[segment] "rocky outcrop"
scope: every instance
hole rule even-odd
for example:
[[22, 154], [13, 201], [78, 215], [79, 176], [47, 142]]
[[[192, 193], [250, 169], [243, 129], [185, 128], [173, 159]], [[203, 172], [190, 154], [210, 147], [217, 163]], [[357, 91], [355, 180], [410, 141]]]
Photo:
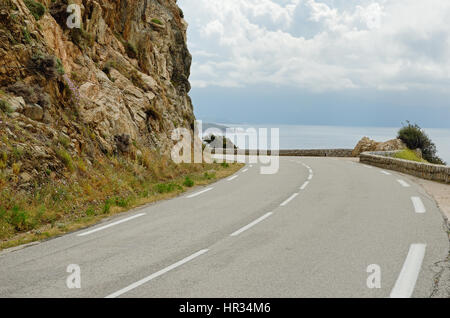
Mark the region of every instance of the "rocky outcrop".
[[359, 156], [362, 152], [379, 151], [392, 151], [397, 150], [406, 149], [406, 145], [399, 139], [395, 139], [384, 142], [378, 142], [371, 139], [367, 137], [363, 137], [358, 143], [351, 154], [355, 157]]
[[[192, 103], [188, 94], [191, 57], [186, 44], [186, 34], [187, 24], [175, 0], [40, 0], [36, 1], [12, 0], [2, 0], [0, 6], [0, 102], [5, 105], [0, 122], [0, 152], [10, 152], [20, 143], [29, 158], [29, 173], [40, 174], [47, 170], [56, 171], [62, 163], [54, 149], [64, 147], [71, 157], [82, 157], [92, 161], [98, 154], [131, 152], [134, 148], [147, 147], [168, 153], [173, 144], [170, 137], [173, 129], [179, 127], [193, 129], [194, 116]], [[69, 2], [77, 4], [81, 9], [82, 21], [81, 28], [69, 29], [66, 22], [68, 17], [67, 6]], [[29, 2], [44, 6], [44, 15], [31, 6]], [[40, 156], [48, 159], [41, 159], [34, 167], [32, 161]], [[11, 160], [7, 159], [6, 166], [11, 166]]]

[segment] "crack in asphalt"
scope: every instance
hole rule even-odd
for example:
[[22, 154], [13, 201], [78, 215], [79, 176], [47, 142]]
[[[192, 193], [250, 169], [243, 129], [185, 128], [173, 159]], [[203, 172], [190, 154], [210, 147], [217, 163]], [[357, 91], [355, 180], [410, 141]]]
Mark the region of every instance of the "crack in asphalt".
[[443, 230], [447, 233], [449, 240], [449, 252], [446, 258], [433, 264], [435, 270], [435, 274], [433, 278], [433, 286], [432, 291], [429, 297], [432, 298], [450, 298], [450, 220], [445, 219], [443, 225]]

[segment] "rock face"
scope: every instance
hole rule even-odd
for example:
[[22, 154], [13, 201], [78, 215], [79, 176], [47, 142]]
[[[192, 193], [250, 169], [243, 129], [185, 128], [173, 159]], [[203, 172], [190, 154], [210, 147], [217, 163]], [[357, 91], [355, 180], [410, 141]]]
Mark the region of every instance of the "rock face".
[[[122, 152], [132, 144], [159, 150], [167, 153], [172, 146], [171, 134], [174, 128], [182, 127], [193, 129], [194, 116], [192, 103], [188, 94], [191, 57], [186, 44], [187, 24], [175, 0], [36, 0], [46, 8], [42, 16], [30, 10], [23, 0], [0, 0], [0, 100], [10, 103], [12, 112], [0, 120], [0, 133], [7, 136], [9, 143], [14, 142], [20, 133], [17, 127], [25, 127], [34, 134], [22, 142], [31, 154], [36, 154], [35, 146], [43, 153], [51, 157], [54, 152], [49, 145], [62, 138], [68, 139], [68, 150], [72, 156], [92, 156], [96, 153], [111, 153]], [[82, 19], [81, 29], [67, 27], [67, 7], [69, 3], [80, 5]], [[7, 146], [0, 140], [0, 151]]]
[[391, 151], [405, 149], [406, 145], [399, 139], [395, 139], [384, 142], [378, 142], [371, 139], [367, 137], [363, 137], [358, 143], [352, 153], [353, 156], [359, 156], [361, 153], [369, 151]]

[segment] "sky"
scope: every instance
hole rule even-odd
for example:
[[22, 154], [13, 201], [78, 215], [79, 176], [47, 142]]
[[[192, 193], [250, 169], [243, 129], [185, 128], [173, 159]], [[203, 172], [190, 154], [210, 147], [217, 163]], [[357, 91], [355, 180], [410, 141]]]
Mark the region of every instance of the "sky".
[[184, 12], [185, 19], [188, 23], [188, 45], [193, 58], [191, 70], [192, 97], [197, 118], [214, 122], [260, 124], [290, 124], [399, 127], [406, 119], [425, 127], [450, 128], [450, 0], [206, 0], [179, 0], [178, 4]]

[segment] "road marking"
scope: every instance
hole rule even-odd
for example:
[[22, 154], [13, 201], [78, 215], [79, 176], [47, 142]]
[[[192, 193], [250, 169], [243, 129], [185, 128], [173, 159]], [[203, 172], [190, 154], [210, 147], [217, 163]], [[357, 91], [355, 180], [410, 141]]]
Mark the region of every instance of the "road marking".
[[187, 198], [193, 198], [209, 191], [213, 189], [212, 187], [210, 188], [208, 188], [202, 191], [200, 191], [191, 195], [187, 196]]
[[371, 169], [373, 169], [373, 167], [365, 164], [362, 165], [365, 167]]
[[248, 166], [251, 168], [254, 166], [252, 165]]
[[184, 264], [208, 252], [208, 249], [204, 249], [200, 251], [189, 256], [184, 259], [173, 264], [145, 278], [126, 287], [116, 292], [105, 297], [106, 298], [115, 298], [120, 296], [146, 283]]
[[243, 170], [242, 169], [242, 173], [244, 173], [248, 171], [250, 169], [247, 168]]
[[227, 179], [227, 181], [231, 181], [237, 178], [239, 176], [235, 175], [237, 176], [233, 176]]
[[401, 179], [396, 180], [404, 187], [410, 187], [410, 185], [408, 183]]
[[420, 197], [411, 197], [411, 199], [413, 203], [415, 210], [416, 213], [426, 213], [426, 209]]
[[307, 189], [305, 188], [309, 185], [309, 181], [305, 182], [301, 187], [300, 190], [302, 190]]
[[308, 176], [308, 180], [312, 180], [313, 176], [313, 174], [311, 174]]
[[279, 205], [281, 206], [285, 206], [296, 197], [300, 194], [298, 193], [294, 193], [293, 195], [286, 200], [281, 204]]
[[243, 232], [249, 229], [257, 224], [261, 222], [272, 215], [274, 213], [270, 212], [252, 222], [238, 230], [230, 235], [231, 236], [237, 236]]
[[412, 296], [421, 267], [425, 253], [426, 249], [426, 244], [412, 244], [409, 251], [408, 255], [404, 263], [401, 271], [393, 289], [391, 290], [390, 298], [409, 298]]
[[388, 175], [392, 175], [392, 174], [386, 171], [383, 170], [379, 171], [383, 174]]
[[114, 222], [104, 226], [99, 227], [95, 229], [83, 233], [76, 235], [80, 237], [89, 235], [96, 232], [106, 229], [119, 224], [135, 219], [142, 216], [146, 215], [146, 213], [142, 213], [135, 215], [115, 222]]

